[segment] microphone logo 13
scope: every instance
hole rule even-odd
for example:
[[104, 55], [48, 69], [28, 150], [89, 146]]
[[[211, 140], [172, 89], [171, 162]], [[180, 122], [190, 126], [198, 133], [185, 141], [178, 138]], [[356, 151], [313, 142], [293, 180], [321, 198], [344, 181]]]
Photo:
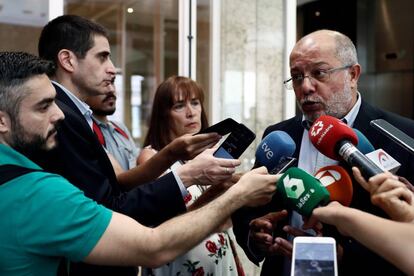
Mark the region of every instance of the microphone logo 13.
[[288, 174], [283, 180], [283, 182], [287, 197], [295, 199], [297, 199], [302, 195], [305, 190], [303, 182], [301, 179], [291, 178], [290, 178]]
[[312, 126], [311, 130], [311, 134], [312, 136], [316, 136], [320, 133], [324, 126], [322, 121], [319, 121], [317, 122]]

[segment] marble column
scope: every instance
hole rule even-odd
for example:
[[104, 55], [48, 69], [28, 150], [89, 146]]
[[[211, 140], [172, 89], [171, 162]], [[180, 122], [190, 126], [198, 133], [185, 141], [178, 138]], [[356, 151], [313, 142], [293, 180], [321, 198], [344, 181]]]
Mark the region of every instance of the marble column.
[[283, 117], [283, 79], [284, 29], [284, 0], [222, 0], [221, 5], [221, 98], [223, 102], [220, 115], [222, 119], [229, 117], [243, 123], [257, 134], [256, 140], [245, 153], [242, 157], [243, 161], [243, 169], [250, 169], [256, 147], [260, 142], [263, 132], [268, 125], [281, 121]]

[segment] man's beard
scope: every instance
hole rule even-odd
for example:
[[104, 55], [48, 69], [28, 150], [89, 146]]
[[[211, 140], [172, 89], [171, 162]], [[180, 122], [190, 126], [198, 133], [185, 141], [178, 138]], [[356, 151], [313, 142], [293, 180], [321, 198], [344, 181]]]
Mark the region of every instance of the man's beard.
[[322, 115], [328, 115], [337, 118], [341, 119], [349, 112], [349, 108], [351, 104], [352, 100], [352, 90], [348, 81], [345, 81], [342, 91], [338, 91], [332, 94], [330, 98], [325, 102], [320, 96], [316, 94], [303, 98], [299, 103], [300, 110], [303, 103], [308, 101], [321, 103], [324, 107], [324, 111], [322, 111], [315, 113], [307, 114], [302, 111], [306, 119], [312, 122], [313, 122]]
[[28, 138], [28, 134], [18, 122], [17, 122], [12, 126], [10, 146], [17, 151], [24, 155], [30, 159], [35, 159], [40, 157], [53, 148], [48, 148], [47, 143], [48, 138], [52, 135], [56, 133], [58, 127], [57, 123], [54, 128], [48, 132], [47, 137], [43, 137], [37, 134], [30, 134], [30, 139]]
[[[95, 108], [91, 108], [93, 109], [93, 113], [99, 116], [109, 116], [114, 114], [116, 110], [116, 105], [114, 104], [113, 106], [108, 108], [108, 109]], [[107, 95], [106, 96], [102, 101], [102, 103], [104, 103], [109, 100], [114, 99], [116, 100], [116, 96], [112, 93]]]
[[116, 109], [115, 107], [112, 109], [107, 110], [97, 109], [93, 109], [93, 114], [100, 116], [109, 116], [114, 114]]

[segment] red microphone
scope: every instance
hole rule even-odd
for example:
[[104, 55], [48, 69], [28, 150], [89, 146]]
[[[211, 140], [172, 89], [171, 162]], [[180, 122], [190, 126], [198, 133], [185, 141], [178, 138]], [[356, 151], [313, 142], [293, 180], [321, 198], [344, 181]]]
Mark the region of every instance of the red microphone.
[[358, 138], [356, 134], [353, 130], [340, 120], [334, 117], [326, 115], [322, 115], [314, 122], [309, 131], [309, 137], [313, 145], [322, 153], [328, 157], [332, 159], [339, 160], [340, 158], [337, 151], [336, 152], [337, 143], [343, 140], [349, 141], [354, 145], [358, 145]]
[[358, 144], [358, 138], [354, 131], [344, 123], [338, 119], [331, 116], [322, 115], [314, 122], [308, 133], [310, 140], [315, 147], [319, 151], [330, 158], [337, 160], [343, 159], [348, 165], [358, 167], [361, 171], [362, 175], [367, 179], [384, 171], [369, 159], [354, 146]]
[[339, 202], [345, 206], [350, 206], [352, 200], [353, 194], [353, 187], [351, 178], [345, 169], [340, 166], [336, 165], [330, 165], [332, 166], [327, 166], [320, 169], [315, 173], [315, 178], [319, 180], [324, 187], [329, 191], [330, 195], [330, 200]]

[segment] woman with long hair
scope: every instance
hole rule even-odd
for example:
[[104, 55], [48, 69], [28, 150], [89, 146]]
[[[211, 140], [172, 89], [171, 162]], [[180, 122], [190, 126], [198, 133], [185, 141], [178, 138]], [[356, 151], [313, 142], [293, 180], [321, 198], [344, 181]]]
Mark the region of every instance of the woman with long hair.
[[[203, 107], [204, 95], [202, 88], [195, 82], [189, 78], [177, 76], [172, 76], [159, 85], [155, 94], [149, 128], [144, 144], [144, 148], [141, 152], [137, 160], [138, 165], [145, 162], [174, 139], [185, 134], [194, 134], [208, 127], [207, 118]], [[227, 232], [218, 230], [218, 232], [212, 235], [188, 252], [175, 260], [161, 267], [154, 269], [143, 269], [143, 275], [155, 275], [159, 276], [180, 275], [208, 275], [221, 276], [244, 275], [236, 256], [234, 248]], [[205, 191], [204, 187], [197, 185], [193, 185], [187, 189], [188, 191], [188, 196], [186, 204], [188, 209], [195, 208], [194, 206], [199, 205], [197, 200]], [[180, 162], [176, 162], [172, 167], [176, 166], [180, 166]]]

